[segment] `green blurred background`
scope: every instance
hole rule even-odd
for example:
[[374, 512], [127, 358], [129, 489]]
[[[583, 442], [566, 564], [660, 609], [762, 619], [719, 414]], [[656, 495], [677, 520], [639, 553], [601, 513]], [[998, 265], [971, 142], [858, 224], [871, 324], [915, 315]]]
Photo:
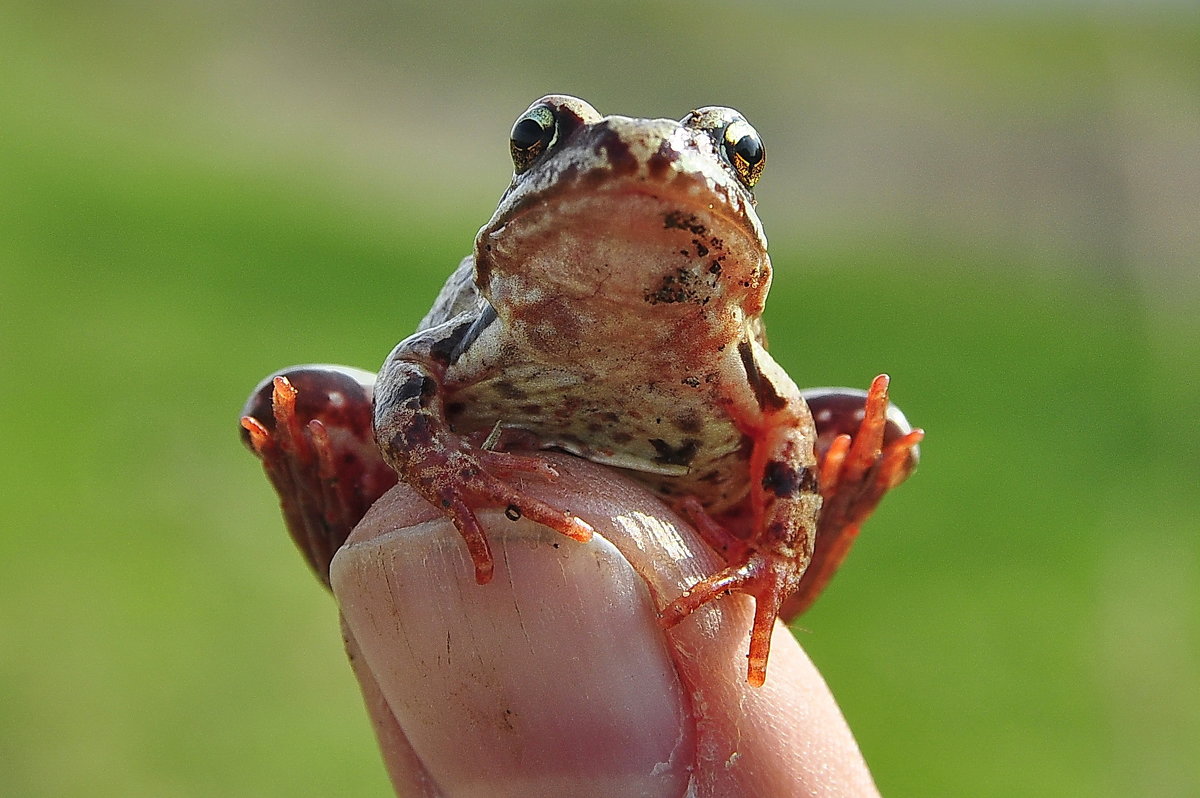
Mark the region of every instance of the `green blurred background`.
[[549, 90], [581, 95], [605, 112], [678, 117], [697, 104], [738, 106], [767, 140], [771, 160], [758, 195], [777, 270], [768, 316], [774, 353], [801, 385], [865, 385], [876, 372], [891, 372], [895, 399], [929, 432], [921, 470], [873, 519], [843, 572], [797, 631], [837, 695], [887, 796], [1200, 795], [1200, 468], [1200, 277], [1200, 16], [1194, 3], [919, 4], [901, 12], [865, 4], [800, 11], [785, 3], [516, 4], [276, 2], [8, 2], [0, 6], [0, 769], [0, 791], [9, 796], [294, 796], [389, 794], [340, 643], [334, 607], [291, 549], [265, 479], [237, 440], [237, 411], [251, 387], [271, 369], [296, 362], [342, 362], [373, 368], [414, 325], [508, 182], [507, 130], [530, 101]]

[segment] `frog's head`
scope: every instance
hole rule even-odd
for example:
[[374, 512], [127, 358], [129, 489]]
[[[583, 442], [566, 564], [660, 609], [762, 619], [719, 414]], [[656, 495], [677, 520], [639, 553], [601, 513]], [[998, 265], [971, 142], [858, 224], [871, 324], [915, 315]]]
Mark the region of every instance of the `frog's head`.
[[508, 321], [560, 319], [558, 334], [591, 336], [629, 333], [629, 322], [640, 319], [661, 330], [704, 319], [721, 324], [741, 324], [760, 313], [772, 275], [764, 236], [751, 191], [765, 163], [765, 152], [757, 133], [736, 110], [711, 106], [690, 112], [680, 121], [600, 115], [591, 105], [572, 97], [552, 95], [537, 100], [514, 124], [510, 138], [515, 174], [492, 219], [480, 230], [475, 245], [476, 279], [482, 291]]

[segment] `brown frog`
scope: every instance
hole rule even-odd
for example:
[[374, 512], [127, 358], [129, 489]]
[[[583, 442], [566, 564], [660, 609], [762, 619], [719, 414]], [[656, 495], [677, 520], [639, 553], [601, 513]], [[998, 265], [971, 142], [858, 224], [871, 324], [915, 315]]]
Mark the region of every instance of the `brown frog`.
[[[603, 116], [580, 99], [552, 94], [533, 103], [511, 129], [514, 180], [416, 332], [393, 349], [373, 386], [368, 375], [323, 367], [298, 368], [259, 387], [247, 406], [243, 427], [283, 497], [289, 526], [320, 572], [359, 516], [391, 480], [379, 459], [450, 517], [465, 539], [480, 584], [490, 581], [493, 565], [488, 540], [474, 513], [482, 507], [503, 507], [511, 518], [524, 516], [577, 540], [589, 540], [593, 529], [567, 507], [554, 507], [525, 495], [510, 479], [514, 471], [556, 476], [531, 450], [555, 448], [624, 470], [682, 509], [729, 565], [674, 600], [660, 614], [668, 627], [707, 602], [734, 591], [753, 595], [757, 606], [750, 640], [748, 681], [762, 685], [775, 617], [798, 613], [816, 597], [883, 494], [912, 472], [921, 436], [887, 400], [887, 376], [877, 377], [868, 393], [834, 388], [802, 393], [767, 352], [761, 316], [772, 276], [767, 247], [751, 193], [766, 161], [760, 136], [738, 112], [721, 106], [696, 109], [679, 121]], [[372, 405], [374, 450], [364, 415]]]

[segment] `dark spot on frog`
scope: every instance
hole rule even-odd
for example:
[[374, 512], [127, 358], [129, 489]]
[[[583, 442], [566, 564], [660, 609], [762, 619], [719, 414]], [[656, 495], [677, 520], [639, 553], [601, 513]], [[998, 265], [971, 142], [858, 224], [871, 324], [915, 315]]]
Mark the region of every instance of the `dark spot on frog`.
[[661, 180], [670, 169], [672, 164], [678, 159], [678, 153], [667, 142], [663, 142], [655, 153], [650, 156], [647, 163], [648, 174], [652, 179]]
[[585, 124], [583, 118], [568, 105], [556, 105], [555, 112], [558, 123], [562, 128], [573, 130]]
[[417, 447], [430, 445], [434, 438], [432, 421], [426, 413], [415, 413], [405, 426], [404, 431], [393, 436], [388, 445], [392, 452], [406, 452]]
[[708, 271], [711, 275], [717, 276], [721, 275], [722, 271], [722, 266], [719, 259], [717, 260], [713, 260], [710, 265]]
[[455, 325], [441, 338], [430, 345], [430, 356], [437, 362], [444, 365], [453, 365], [461, 356], [478, 338], [481, 333], [498, 318], [494, 308], [489, 303], [475, 319], [467, 318]]
[[700, 481], [710, 483], [716, 483], [722, 480], [722, 472], [716, 469], [713, 469], [703, 475], [700, 479]]
[[495, 388], [500, 395], [507, 399], [514, 400], [522, 400], [528, 398], [527, 393], [519, 387], [506, 380], [498, 380], [495, 384]]
[[763, 488], [774, 493], [778, 498], [787, 498], [794, 497], [803, 493], [811, 493], [817, 491], [817, 481], [815, 476], [809, 468], [803, 466], [798, 468], [786, 462], [776, 460], [768, 462], [762, 481]]
[[692, 435], [698, 435], [702, 428], [702, 423], [698, 415], [692, 412], [675, 419], [675, 424], [678, 429], [685, 433]]
[[782, 522], [776, 522], [767, 526], [766, 530], [764, 531], [763, 538], [769, 541], [786, 540], [793, 535], [790, 529], [789, 531], [788, 525]]
[[437, 388], [435, 380], [422, 375], [416, 374], [408, 377], [399, 387], [396, 392], [394, 401], [398, 404], [406, 405], [413, 409], [426, 407]]
[[695, 215], [679, 210], [674, 210], [664, 214], [664, 229], [677, 229], [686, 230], [697, 236], [706, 234], [706, 228], [698, 219]]
[[689, 387], [695, 388], [699, 387], [701, 383], [698, 377], [692, 376], [687, 376], [682, 379], [681, 383]]
[[688, 302], [700, 305], [707, 304], [711, 299], [707, 291], [715, 287], [700, 277], [689, 268], [679, 268], [674, 273], [664, 275], [658, 288], [644, 294], [644, 300], [652, 305]]
[[741, 341], [738, 346], [738, 351], [749, 383], [759, 407], [764, 410], [779, 410], [786, 406], [786, 401], [779, 395], [774, 386], [767, 378], [762, 375], [754, 359], [753, 349], [748, 341]]
[[620, 417], [616, 412], [607, 411], [599, 414], [600, 418], [605, 422], [611, 424], [616, 424], [620, 421]]
[[446, 404], [445, 409], [446, 414], [449, 419], [455, 418], [462, 414], [466, 408], [465, 402], [455, 401]]
[[738, 448], [736, 453], [738, 458], [744, 460], [749, 460], [754, 448], [754, 441], [751, 436], [744, 434], [741, 437]]
[[694, 239], [693, 242], [699, 257], [703, 257], [708, 254], [709, 250], [699, 239]]
[[678, 446], [673, 446], [662, 439], [649, 439], [648, 442], [653, 446], [657, 453], [654, 462], [666, 465], [672, 465], [689, 466], [699, 452], [700, 441], [688, 437]]
[[626, 444], [633, 440], [633, 435], [626, 431], [616, 431], [612, 433], [611, 437], [614, 442], [620, 444]]
[[602, 154], [611, 166], [611, 174], [615, 176], [624, 176], [636, 173], [638, 169], [638, 161], [633, 155], [628, 144], [617, 136], [606, 136], [596, 146], [596, 154]]
[[521, 413], [530, 416], [540, 416], [543, 410], [542, 405], [535, 403], [526, 403], [521, 405], [517, 408]]

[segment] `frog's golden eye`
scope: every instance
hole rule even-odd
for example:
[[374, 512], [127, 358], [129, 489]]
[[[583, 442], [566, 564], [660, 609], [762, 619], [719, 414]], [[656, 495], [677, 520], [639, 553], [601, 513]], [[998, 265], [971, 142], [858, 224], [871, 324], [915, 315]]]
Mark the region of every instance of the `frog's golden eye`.
[[555, 141], [557, 126], [554, 112], [550, 107], [536, 105], [519, 118], [513, 126], [510, 137], [510, 148], [515, 171], [518, 175], [527, 170], [536, 160]]
[[722, 143], [725, 154], [743, 184], [752, 189], [761, 175], [766, 161], [765, 148], [758, 134], [746, 121], [738, 119], [732, 122], [725, 129]]

